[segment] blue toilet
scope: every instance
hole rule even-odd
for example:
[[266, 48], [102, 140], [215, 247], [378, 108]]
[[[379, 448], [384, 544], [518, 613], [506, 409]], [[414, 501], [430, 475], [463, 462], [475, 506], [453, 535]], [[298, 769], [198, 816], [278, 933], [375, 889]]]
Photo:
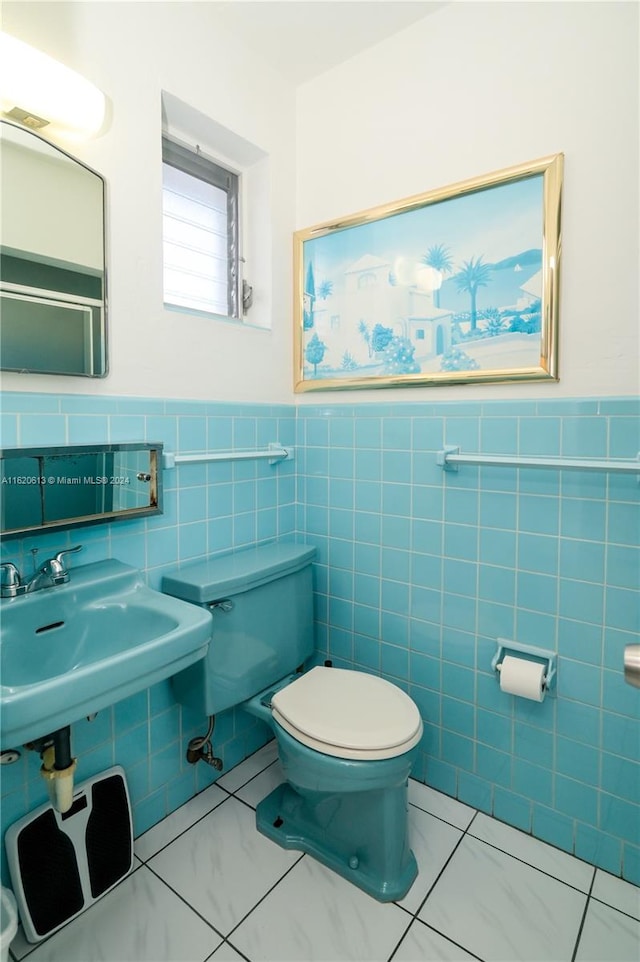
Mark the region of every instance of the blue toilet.
[[238, 706], [267, 722], [274, 731], [286, 780], [257, 806], [257, 829], [282, 847], [303, 850], [380, 901], [399, 900], [407, 893], [417, 874], [417, 865], [408, 840], [407, 782], [423, 728], [417, 705], [400, 688], [372, 674], [318, 666], [303, 673], [303, 664], [314, 652], [312, 566], [315, 549], [304, 545], [272, 544], [186, 566], [163, 578], [164, 592], [211, 609], [215, 621], [207, 657], [172, 678], [177, 700], [207, 717]]

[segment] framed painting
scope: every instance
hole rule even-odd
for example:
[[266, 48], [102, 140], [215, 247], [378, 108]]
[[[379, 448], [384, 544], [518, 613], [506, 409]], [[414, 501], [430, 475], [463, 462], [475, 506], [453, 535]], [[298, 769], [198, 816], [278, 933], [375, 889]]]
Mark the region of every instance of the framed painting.
[[296, 392], [478, 382], [557, 380], [558, 305], [561, 240], [561, 206], [563, 155], [558, 154], [415, 196], [297, 232], [294, 236], [294, 367]]

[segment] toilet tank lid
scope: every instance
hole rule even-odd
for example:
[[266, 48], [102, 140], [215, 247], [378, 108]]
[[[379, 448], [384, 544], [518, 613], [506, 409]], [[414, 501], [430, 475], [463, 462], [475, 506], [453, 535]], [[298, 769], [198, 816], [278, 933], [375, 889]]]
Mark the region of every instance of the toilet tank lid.
[[259, 546], [188, 565], [164, 575], [162, 581], [162, 591], [191, 602], [203, 604], [245, 591], [301, 569], [311, 563], [316, 552], [315, 547], [301, 544], [280, 543]]

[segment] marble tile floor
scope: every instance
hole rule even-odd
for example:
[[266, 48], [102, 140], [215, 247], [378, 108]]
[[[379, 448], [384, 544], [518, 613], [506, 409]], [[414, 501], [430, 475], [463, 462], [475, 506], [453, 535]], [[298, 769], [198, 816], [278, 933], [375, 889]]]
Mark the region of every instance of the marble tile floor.
[[380, 904], [306, 855], [281, 849], [256, 831], [253, 809], [282, 779], [273, 741], [135, 841], [136, 869], [103, 899], [44, 942], [31, 947], [19, 932], [11, 947], [12, 958], [32, 962], [278, 962], [313, 962], [464, 960], [550, 962], [637, 962], [640, 958], [640, 889], [416, 782], [409, 782], [411, 841], [419, 866], [419, 876], [406, 897], [398, 903]]

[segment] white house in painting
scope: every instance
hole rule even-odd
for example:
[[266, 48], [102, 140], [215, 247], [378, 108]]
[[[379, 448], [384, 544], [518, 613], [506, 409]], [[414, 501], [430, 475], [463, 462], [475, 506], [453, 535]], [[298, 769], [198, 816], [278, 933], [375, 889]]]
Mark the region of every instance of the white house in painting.
[[358, 367], [379, 364], [381, 355], [373, 350], [372, 335], [376, 325], [391, 329], [395, 335], [408, 338], [415, 348], [415, 358], [418, 362], [445, 353], [451, 347], [451, 330], [452, 312], [434, 306], [432, 291], [418, 285], [399, 283], [389, 261], [367, 253], [345, 269], [341, 278], [331, 278], [333, 290], [325, 299], [317, 298], [313, 306], [314, 329], [328, 350], [323, 361], [331, 368], [340, 368], [346, 356]]
[[516, 306], [517, 309], [521, 310], [525, 309], [536, 301], [541, 299], [542, 295], [542, 270], [539, 270], [528, 279], [520, 288], [523, 292], [523, 296], [518, 299]]

